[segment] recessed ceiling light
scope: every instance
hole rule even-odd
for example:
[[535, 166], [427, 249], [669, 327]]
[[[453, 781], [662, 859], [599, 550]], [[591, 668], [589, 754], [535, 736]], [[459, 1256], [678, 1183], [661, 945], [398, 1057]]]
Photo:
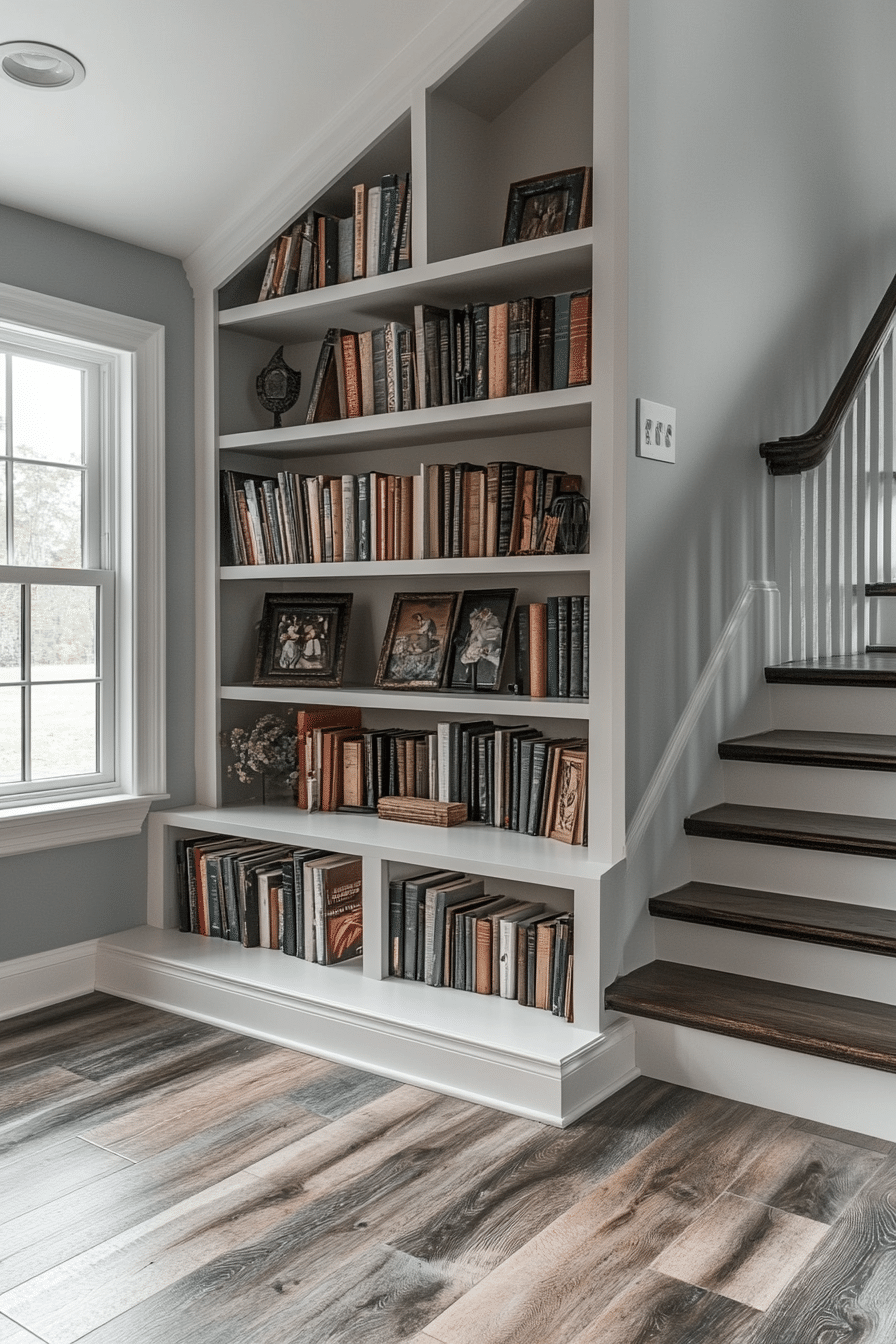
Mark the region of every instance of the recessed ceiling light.
[[17, 83], [43, 89], [71, 88], [83, 81], [85, 77], [85, 67], [79, 59], [63, 49], [37, 41], [22, 40], [0, 44], [0, 70], [4, 76]]

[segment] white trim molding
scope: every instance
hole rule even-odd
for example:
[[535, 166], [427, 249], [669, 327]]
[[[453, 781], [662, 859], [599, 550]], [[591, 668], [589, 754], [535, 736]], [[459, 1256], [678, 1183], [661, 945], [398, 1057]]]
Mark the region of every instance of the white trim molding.
[[771, 661], [776, 661], [779, 644], [778, 601], [778, 587], [775, 582], [763, 580], [749, 580], [734, 606], [704, 667], [627, 830], [626, 849], [629, 855], [637, 850], [695, 731], [702, 713], [713, 694], [733, 649], [742, 634], [755, 602], [759, 599], [769, 604], [767, 644]]
[[119, 554], [113, 566], [120, 576], [116, 613], [118, 627], [116, 696], [119, 708], [119, 741], [115, 783], [101, 792], [89, 787], [49, 803], [37, 801], [0, 808], [0, 856], [139, 833], [152, 800], [165, 796], [166, 756], [166, 693], [164, 467], [164, 329], [157, 324], [0, 283], [0, 329], [12, 336], [44, 332], [91, 345], [108, 353], [117, 364], [119, 385], [115, 407], [123, 449], [116, 464], [120, 528]]
[[97, 943], [94, 939], [77, 944], [0, 963], [0, 1019], [16, 1016], [42, 1007], [93, 992], [95, 984]]

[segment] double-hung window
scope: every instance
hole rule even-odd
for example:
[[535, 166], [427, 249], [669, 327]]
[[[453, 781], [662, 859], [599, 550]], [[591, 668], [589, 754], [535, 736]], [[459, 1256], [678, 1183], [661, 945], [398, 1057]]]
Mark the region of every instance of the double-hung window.
[[162, 330], [151, 324], [0, 285], [0, 854], [139, 831], [151, 800], [164, 791], [163, 455]]

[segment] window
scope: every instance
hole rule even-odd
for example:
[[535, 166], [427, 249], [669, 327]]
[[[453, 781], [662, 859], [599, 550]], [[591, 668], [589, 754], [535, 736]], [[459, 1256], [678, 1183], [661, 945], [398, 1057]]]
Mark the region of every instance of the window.
[[0, 285], [0, 854], [138, 832], [153, 797], [164, 796], [162, 329], [146, 323]]

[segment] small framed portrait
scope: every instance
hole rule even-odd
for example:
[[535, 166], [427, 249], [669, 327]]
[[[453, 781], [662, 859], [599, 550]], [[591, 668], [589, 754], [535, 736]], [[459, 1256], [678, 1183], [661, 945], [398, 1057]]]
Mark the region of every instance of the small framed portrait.
[[334, 687], [341, 685], [349, 620], [353, 597], [351, 593], [310, 594], [306, 593], [266, 593], [265, 597], [253, 685], [258, 686], [311, 686]]
[[591, 222], [591, 168], [582, 167], [543, 177], [527, 179], [511, 184], [504, 227], [503, 245], [511, 244], [551, 236], [585, 227]]
[[467, 590], [462, 596], [453, 639], [446, 684], [451, 690], [495, 691], [500, 684], [500, 673], [510, 634], [517, 589]]
[[450, 650], [456, 612], [460, 596], [457, 592], [434, 593], [395, 593], [375, 679], [376, 686], [388, 689], [438, 689], [442, 682]]

